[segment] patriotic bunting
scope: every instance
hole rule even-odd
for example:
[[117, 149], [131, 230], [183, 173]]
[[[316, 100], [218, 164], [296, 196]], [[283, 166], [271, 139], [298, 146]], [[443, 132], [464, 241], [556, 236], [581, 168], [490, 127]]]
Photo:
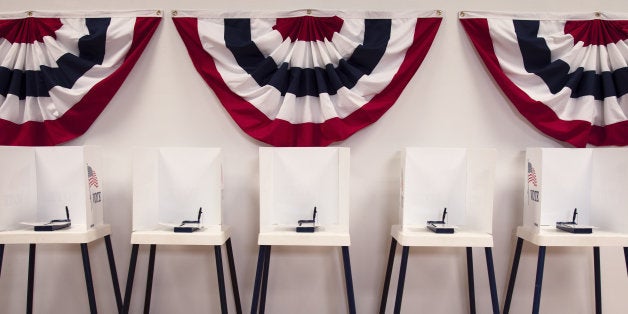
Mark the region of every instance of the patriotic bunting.
[[119, 88], [140, 56], [156, 29], [161, 19], [161, 11], [131, 11], [111, 13], [79, 13], [61, 14], [42, 12], [30, 12], [18, 14], [0, 15], [0, 145], [53, 145], [67, 141], [83, 134], [107, 105]]
[[325, 146], [344, 139], [377, 120], [392, 106], [420, 65], [433, 41], [441, 21], [440, 11], [403, 13], [366, 12], [356, 13], [304, 10], [273, 13], [215, 13], [192, 11], [178, 11], [173, 14], [174, 23], [196, 68], [237, 124], [252, 137], [275, 146]]
[[543, 14], [510, 14], [475, 12], [461, 12], [460, 21], [480, 56], [498, 84], [521, 114], [540, 130], [550, 136], [578, 147], [583, 147], [589, 144], [600, 146], [611, 145], [628, 145], [628, 23], [628, 17], [602, 13], [559, 15]]

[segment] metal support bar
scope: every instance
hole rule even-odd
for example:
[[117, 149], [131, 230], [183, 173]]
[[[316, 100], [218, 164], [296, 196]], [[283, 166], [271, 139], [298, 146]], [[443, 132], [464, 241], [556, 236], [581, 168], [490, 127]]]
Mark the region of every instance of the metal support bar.
[[466, 260], [467, 264], [468, 286], [469, 299], [470, 309], [470, 313], [475, 314], [476, 312], [475, 300], [474, 279], [473, 262], [472, 247], [466, 247]]
[[123, 306], [123, 313], [128, 314], [129, 312], [130, 303], [132, 292], [134, 277], [137, 259], [139, 244], [133, 244], [132, 249], [129, 266], [125, 291]]
[[389, 290], [390, 282], [394, 260], [397, 243], [396, 239], [392, 238], [390, 249], [385, 276], [384, 284], [380, 303], [380, 307], [379, 314], [385, 314], [386, 306]]
[[487, 265], [487, 270], [489, 279], [489, 283], [491, 295], [492, 306], [494, 314], [499, 314], [499, 304], [494, 269], [492, 250], [493, 249], [489, 247], [485, 247], [485, 253]]
[[82, 256], [87, 290], [90, 309], [90, 313], [94, 314], [97, 313], [96, 303], [94, 290], [90, 263], [88, 250], [87, 243], [80, 243], [81, 248]]
[[352, 278], [349, 250], [348, 246], [342, 246], [342, 250], [344, 270], [346, 284], [346, 288], [348, 303], [349, 314], [355, 314], [356, 310], [353, 285]]
[[407, 265], [409, 250], [409, 246], [402, 246], [402, 257], [400, 267], [399, 277], [398, 281], [394, 311], [395, 314], [399, 314], [400, 313], [403, 294]]
[[508, 314], [511, 302], [517, 274], [520, 257], [523, 243], [523, 239], [518, 237], [517, 240], [516, 247], [513, 259], [508, 287], [503, 312], [504, 314]]
[[219, 290], [219, 294], [222, 314], [227, 314], [228, 312], [227, 304], [226, 299], [226, 295], [224, 277], [221, 246], [215, 244], [214, 249], [216, 264], [217, 274], [217, 278]]
[[544, 268], [544, 263], [546, 250], [546, 246], [540, 246], [539, 249], [537, 265], [534, 296], [533, 303], [533, 307], [532, 314], [538, 314], [540, 309], [540, 303], [542, 283]]
[[269, 269], [270, 256], [271, 252], [271, 246], [266, 244], [265, 249], [265, 254], [263, 271], [262, 278], [261, 294], [260, 301], [260, 307], [259, 312], [260, 314], [264, 314], [265, 312], [265, 306], [266, 300], [267, 288]]
[[118, 276], [115, 263], [114, 255], [111, 242], [110, 235], [107, 235], [104, 237], [106, 246], [107, 253], [110, 270], [116, 302], [118, 313], [123, 313], [123, 303], [121, 295], [119, 282], [118, 280]]
[[156, 250], [156, 244], [151, 244], [150, 247], [149, 259], [147, 279], [146, 286], [146, 290], [144, 306], [144, 313], [147, 314], [150, 312], [150, 307], [152, 291], [152, 285], [153, 281], [154, 269]]
[[4, 246], [5, 246], [4, 244], [0, 244], [0, 275], [1, 277], [2, 264], [3, 260]]
[[27, 295], [27, 305], [26, 314], [32, 314], [33, 310], [34, 277], [35, 267], [36, 248], [36, 244], [29, 244], [29, 259], [28, 272]]
[[624, 250], [624, 254], [626, 266], [627, 271], [628, 273], [628, 247], [624, 247], [623, 250]]
[[263, 246], [259, 246], [258, 253], [258, 258], [256, 270], [256, 274], [254, 284], [254, 288], [253, 297], [251, 305], [251, 314], [254, 314], [258, 312], [259, 293], [260, 291], [261, 281], [264, 264], [265, 254], [265, 247]]
[[595, 292], [595, 296], [596, 314], [602, 314], [602, 306], [601, 285], [600, 262], [600, 247], [593, 247], [594, 255], [594, 270]]
[[236, 313], [241, 314], [242, 312], [241, 302], [239, 294], [239, 290], [238, 285], [235, 265], [231, 241], [230, 237], [226, 242], [227, 255], [230, 271], [230, 275], [233, 293], [234, 300], [236, 308]]

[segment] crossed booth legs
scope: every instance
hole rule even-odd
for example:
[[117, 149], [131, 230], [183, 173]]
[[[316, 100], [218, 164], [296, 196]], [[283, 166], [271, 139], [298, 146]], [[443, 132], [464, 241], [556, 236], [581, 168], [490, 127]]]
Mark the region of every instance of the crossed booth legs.
[[[88, 249], [88, 242], [83, 243], [79, 243], [81, 248], [84, 272], [90, 311], [92, 314], [97, 313], [96, 301], [95, 296]], [[36, 243], [29, 243], [29, 255], [27, 287], [27, 296], [26, 313], [28, 314], [33, 313], [34, 283], [36, 252]], [[118, 312], [122, 311], [123, 306], [114, 258], [110, 237], [110, 235], [106, 235], [104, 236], [114, 291]], [[2, 267], [4, 248], [5, 244], [0, 244], [0, 275]]]
[[[544, 270], [544, 265], [547, 246], [538, 246], [538, 254], [534, 294], [532, 312], [534, 314], [538, 314], [540, 310], [540, 304], [542, 283]], [[520, 259], [524, 239], [518, 236], [515, 250], [507, 292], [503, 313], [508, 314], [510, 307]], [[594, 268], [595, 302], [595, 314], [602, 314], [601, 282], [600, 265], [600, 253], [599, 246], [593, 246]], [[623, 247], [627, 271], [628, 273], [628, 247]]]
[[[217, 278], [218, 283], [221, 308], [221, 313], [226, 314], [228, 311], [224, 277], [221, 245], [213, 245], [216, 262]], [[133, 244], [131, 255], [124, 299], [124, 306], [123, 313], [128, 314], [132, 292], [135, 270], [137, 259], [139, 244]], [[240, 314], [242, 312], [234, 260], [231, 240], [230, 238], [225, 241], [226, 246], [232, 286], [233, 294], [236, 307], [236, 313]], [[144, 303], [144, 313], [150, 313], [150, 307], [154, 269], [156, 250], [157, 244], [150, 244], [150, 248], [147, 279], [146, 286], [146, 291]]]
[[[269, 266], [271, 251], [271, 245], [260, 245], [259, 250], [253, 296], [251, 310], [251, 314], [259, 313], [261, 314], [265, 313], [265, 305], [269, 270]], [[342, 252], [347, 295], [348, 301], [348, 310], [350, 314], [355, 314], [356, 312], [352, 278], [349, 251], [348, 246], [342, 246]]]
[[[82, 255], [84, 272], [90, 309], [90, 313], [95, 314], [97, 310], [90, 263], [87, 243], [80, 243]], [[110, 237], [110, 235], [104, 236], [105, 240], [108, 259], [118, 312], [120, 312], [122, 308], [122, 301], [117, 274], [112, 247]], [[35, 262], [36, 244], [29, 244], [29, 251], [28, 281], [27, 296], [27, 313], [33, 313], [33, 298], [34, 282]]]
[[[410, 246], [402, 246], [402, 252], [397, 289], [394, 309], [393, 313], [397, 314], [401, 312], [401, 308], [408, 258]], [[491, 247], [485, 247], [485, 252], [492, 304], [492, 309], [494, 314], [499, 314], [499, 307], [494, 270], [492, 252]], [[391, 244], [387, 267], [385, 277], [379, 312], [381, 314], [385, 313], [392, 271], [397, 243], [397, 239], [393, 238]], [[472, 248], [466, 246], [466, 253], [469, 293], [470, 313], [476, 313], [473, 265]]]

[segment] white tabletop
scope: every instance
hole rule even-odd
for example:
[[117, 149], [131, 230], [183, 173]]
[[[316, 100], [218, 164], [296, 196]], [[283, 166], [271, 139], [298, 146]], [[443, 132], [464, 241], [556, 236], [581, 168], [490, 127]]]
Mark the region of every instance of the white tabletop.
[[161, 228], [153, 230], [137, 230], [132, 232], [131, 237], [131, 244], [145, 244], [168, 245], [222, 245], [230, 238], [231, 232], [231, 226], [221, 225], [223, 226], [209, 227], [190, 233], [176, 233], [171, 229]]
[[295, 227], [277, 227], [267, 230], [263, 230], [259, 233], [258, 240], [258, 245], [283, 245], [306, 246], [350, 246], [350, 235], [348, 231], [341, 228], [337, 228], [321, 226], [315, 232], [309, 233], [305, 232], [301, 233], [295, 231]]
[[112, 233], [110, 225], [104, 224], [87, 229], [83, 226], [71, 226], [70, 228], [53, 231], [33, 231], [33, 227], [25, 228], [20, 230], [0, 231], [0, 244], [31, 244], [54, 243], [89, 243]]
[[418, 226], [414, 227], [397, 225], [393, 225], [391, 229], [391, 235], [400, 245], [405, 246], [445, 247], [493, 247], [493, 237], [489, 233], [466, 230], [462, 228], [455, 229], [454, 233], [450, 234], [441, 234], [432, 232], [424, 226]]
[[539, 228], [521, 226], [517, 228], [517, 236], [529, 242], [538, 246], [620, 246], [624, 247], [628, 246], [628, 234], [611, 232], [597, 229], [593, 229], [592, 234], [575, 234], [556, 229], [554, 226], [543, 226]]

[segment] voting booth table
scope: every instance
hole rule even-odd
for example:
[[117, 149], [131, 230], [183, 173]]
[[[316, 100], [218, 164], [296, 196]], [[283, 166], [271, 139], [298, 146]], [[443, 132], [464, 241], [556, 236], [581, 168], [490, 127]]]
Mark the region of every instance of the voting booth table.
[[260, 193], [260, 229], [258, 237], [259, 251], [252, 304], [251, 313], [264, 312], [269, 271], [271, 246], [332, 246], [341, 247], [343, 259], [349, 313], [356, 313], [349, 255], [350, 236], [349, 231], [349, 168], [350, 152], [348, 148], [327, 147], [323, 148], [273, 148], [263, 147], [259, 149]]
[[391, 229], [392, 239], [384, 283], [379, 313], [385, 313], [390, 282], [397, 244], [402, 245], [402, 252], [396, 296], [394, 308], [394, 313], [400, 313], [409, 251], [409, 247], [466, 247], [467, 269], [469, 286], [470, 312], [475, 313], [475, 298], [472, 251], [472, 247], [483, 247], [485, 251], [493, 312], [499, 312], [492, 254], [493, 241], [492, 228], [495, 150], [488, 149], [440, 148], [405, 148], [402, 159], [400, 225], [393, 225]]
[[221, 206], [222, 178], [220, 148], [196, 148], [162, 147], [160, 148], [134, 148], [133, 163], [133, 230], [131, 236], [132, 249], [124, 299], [124, 312], [128, 314], [131, 298], [139, 245], [150, 245], [148, 269], [144, 307], [144, 312], [149, 313], [156, 251], [157, 245], [197, 245], [214, 247], [221, 312], [228, 313], [222, 258], [222, 245], [226, 246], [234, 300], [238, 313], [242, 313], [231, 241], [231, 228], [222, 224], [222, 210]]
[[103, 204], [102, 183], [97, 174], [102, 168], [102, 163], [99, 148], [93, 146], [77, 147], [17, 147], [1, 146], [0, 151], [0, 201], [2, 205], [0, 212], [0, 271], [5, 244], [29, 244], [29, 257], [26, 313], [33, 313], [33, 307], [36, 244], [80, 244], [82, 255], [85, 280], [91, 314], [97, 312], [87, 244], [104, 237], [118, 310], [122, 310], [122, 302], [110, 237], [111, 229], [109, 225], [103, 224]]
[[628, 268], [628, 213], [625, 209], [628, 199], [625, 188], [628, 184], [628, 149], [620, 148], [582, 148], [578, 149], [560, 148], [528, 148], [526, 152], [525, 172], [526, 170], [523, 211], [523, 226], [518, 227], [516, 232], [517, 240], [503, 313], [509, 313], [523, 242], [526, 241], [539, 247], [532, 312], [539, 313], [546, 247], [556, 246], [569, 247], [593, 247], [595, 294], [596, 313], [602, 313], [600, 269], [600, 246], [610, 246], [623, 247]]

